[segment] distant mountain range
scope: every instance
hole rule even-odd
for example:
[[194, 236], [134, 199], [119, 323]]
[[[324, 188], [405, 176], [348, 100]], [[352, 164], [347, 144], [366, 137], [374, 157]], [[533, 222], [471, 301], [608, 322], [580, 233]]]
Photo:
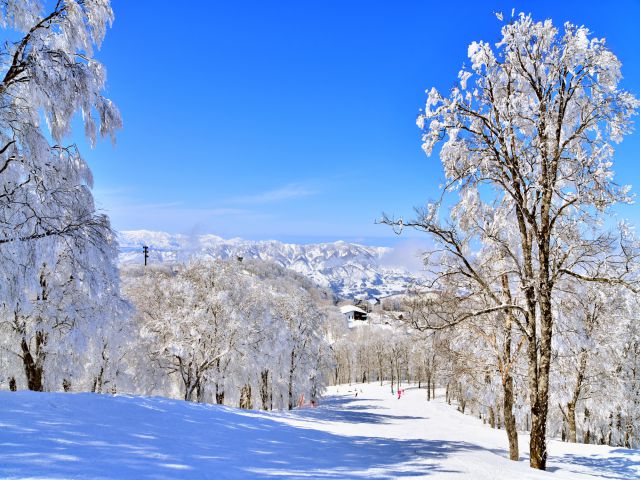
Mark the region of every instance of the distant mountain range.
[[404, 292], [409, 284], [416, 281], [416, 276], [403, 268], [383, 266], [384, 258], [394, 250], [386, 247], [372, 247], [341, 241], [330, 243], [306, 244], [290, 244], [277, 241], [251, 241], [240, 239], [224, 239], [212, 234], [192, 236], [142, 230], [135, 231], [123, 231], [119, 233], [120, 251], [120, 264], [136, 264], [143, 263], [142, 245], [149, 246], [149, 263], [179, 262], [194, 258], [217, 258], [224, 259], [241, 257], [271, 261], [304, 275], [322, 287], [329, 288], [339, 296], [346, 298], [379, 298]]

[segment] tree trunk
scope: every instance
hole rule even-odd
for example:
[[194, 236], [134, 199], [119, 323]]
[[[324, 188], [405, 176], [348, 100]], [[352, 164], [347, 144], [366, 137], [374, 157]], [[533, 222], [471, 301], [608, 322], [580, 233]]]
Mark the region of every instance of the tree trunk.
[[199, 381], [196, 388], [196, 398], [197, 402], [204, 402], [205, 398], [204, 397], [205, 392], [203, 384]]
[[[587, 428], [583, 436], [583, 443], [588, 444], [591, 442], [591, 434], [590, 429], [587, 425]], [[590, 412], [589, 412], [588, 408], [585, 407], [584, 415], [585, 421], [586, 424], [587, 423], [590, 416]]]
[[295, 369], [295, 353], [292, 349], [291, 356], [288, 387], [288, 410], [292, 410], [294, 405], [293, 392], [293, 380]]
[[576, 406], [581, 394], [584, 377], [587, 365], [587, 354], [586, 350], [582, 349], [579, 358], [580, 361], [576, 377], [576, 382], [571, 400], [567, 403], [567, 409], [568, 437], [568, 441], [571, 443], [577, 443], [576, 414]]
[[266, 369], [261, 371], [261, 377], [260, 394], [262, 409], [264, 410], [268, 410], [269, 404], [269, 370]]
[[513, 380], [510, 374], [508, 374], [503, 387], [504, 394], [503, 399], [504, 420], [505, 428], [507, 434], [509, 447], [509, 456], [510, 460], [518, 461], [519, 457], [519, 452], [518, 437], [516, 425], [516, 420], [513, 411], [514, 396], [513, 387]]
[[567, 440], [571, 443], [577, 443], [576, 418], [576, 411], [575, 403], [569, 402], [567, 405], [567, 418], [568, 432], [568, 436]]
[[435, 343], [434, 345], [434, 349], [431, 360], [431, 366], [430, 370], [431, 384], [432, 392], [431, 399], [435, 401], [436, 394], [435, 396], [436, 382], [436, 360]]
[[249, 384], [245, 384], [242, 388], [240, 393], [239, 408], [244, 409], [253, 409], [252, 400], [252, 396], [251, 387]]
[[541, 327], [539, 345], [539, 363], [538, 359], [538, 350], [536, 346], [536, 337], [530, 333], [530, 338], [534, 338], [532, 343], [531, 339], [528, 347], [529, 359], [529, 373], [531, 416], [530, 449], [530, 467], [545, 471], [547, 458], [546, 437], [546, 427], [548, 411], [548, 395], [551, 352], [552, 318], [552, 313], [549, 298], [541, 298], [540, 321]]
[[185, 383], [185, 391], [184, 400], [186, 401], [190, 401], [190, 402], [194, 400], [194, 394], [198, 388], [199, 386], [199, 381], [196, 381], [190, 380]]
[[[505, 430], [508, 438], [509, 452], [509, 459], [517, 462], [519, 458], [519, 449], [515, 415], [513, 414], [514, 396], [512, 369], [514, 360], [512, 357], [512, 330], [515, 319], [511, 313], [507, 313], [504, 317], [503, 331], [504, 337], [504, 343], [502, 361], [500, 362], [503, 391], [503, 405]], [[512, 303], [512, 297], [510, 288], [508, 275], [506, 273], [502, 275], [502, 287], [506, 302]]]
[[46, 346], [47, 336], [44, 332], [36, 332], [35, 341], [35, 359], [32, 354], [25, 337], [23, 337], [21, 341], [22, 356], [24, 369], [27, 380], [27, 386], [29, 390], [36, 391], [43, 391], [43, 366], [46, 355], [44, 348]]
[[101, 366], [100, 370], [98, 374], [94, 379], [92, 386], [92, 393], [101, 393], [102, 391], [103, 379], [104, 370], [104, 366]]
[[394, 378], [393, 367], [391, 370], [391, 392], [393, 395], [394, 391]]
[[[534, 274], [533, 264], [531, 256], [533, 248], [527, 249], [525, 263], [525, 277], [535, 282], [526, 286], [525, 294], [528, 306], [527, 331], [529, 339], [529, 372], [530, 398], [532, 422], [530, 438], [530, 467], [545, 471], [547, 458], [546, 434], [549, 394], [549, 376], [551, 363], [553, 318], [552, 301], [553, 281], [551, 277], [551, 260], [550, 253], [552, 233], [551, 211], [554, 177], [553, 167], [549, 168], [546, 152], [546, 135], [543, 121], [540, 127], [543, 152], [543, 179], [540, 214], [539, 234], [536, 239], [539, 261], [537, 274]], [[536, 318], [539, 319], [539, 341], [536, 336], [537, 330]], [[532, 246], [527, 238], [525, 249]], [[536, 305], [540, 316], [536, 317]], [[523, 215], [519, 211], [518, 218]], [[537, 299], [535, 289], [537, 286]]]
[[220, 404], [218, 405], [224, 404], [225, 394], [224, 390], [218, 382], [216, 382], [215, 387], [215, 396], [216, 404]]

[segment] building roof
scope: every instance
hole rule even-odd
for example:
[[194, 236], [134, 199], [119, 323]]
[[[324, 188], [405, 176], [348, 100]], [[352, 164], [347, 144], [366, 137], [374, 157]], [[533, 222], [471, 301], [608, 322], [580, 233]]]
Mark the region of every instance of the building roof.
[[364, 310], [359, 308], [353, 305], [345, 305], [340, 308], [340, 310], [342, 314], [346, 314], [351, 312], [355, 312], [364, 314], [368, 313]]

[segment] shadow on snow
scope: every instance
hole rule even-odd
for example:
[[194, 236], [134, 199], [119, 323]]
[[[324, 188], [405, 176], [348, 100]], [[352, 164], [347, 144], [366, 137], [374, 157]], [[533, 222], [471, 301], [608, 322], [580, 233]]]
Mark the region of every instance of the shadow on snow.
[[608, 456], [567, 454], [556, 457], [552, 460], [561, 462], [565, 464], [564, 468], [570, 470], [572, 465], [592, 468], [590, 475], [599, 478], [627, 480], [633, 478], [637, 478], [640, 467], [639, 463], [630, 456], [637, 455], [637, 451], [619, 448], [610, 451]]
[[[190, 403], [165, 399], [85, 394], [37, 394], [32, 392], [4, 393], [0, 394], [0, 403], [7, 405], [0, 410], [0, 478], [42, 477], [49, 478], [143, 478], [166, 479], [189, 478], [312, 478], [335, 479], [360, 478], [397, 478], [405, 476], [426, 475], [445, 471], [438, 464], [440, 460], [457, 451], [481, 448], [464, 442], [401, 440], [359, 436], [343, 436], [308, 428], [291, 426], [261, 413], [239, 411], [232, 408]], [[382, 423], [388, 420], [387, 416], [348, 410], [339, 411], [350, 403], [338, 399], [319, 409], [296, 412], [295, 418], [316, 417], [334, 421]]]

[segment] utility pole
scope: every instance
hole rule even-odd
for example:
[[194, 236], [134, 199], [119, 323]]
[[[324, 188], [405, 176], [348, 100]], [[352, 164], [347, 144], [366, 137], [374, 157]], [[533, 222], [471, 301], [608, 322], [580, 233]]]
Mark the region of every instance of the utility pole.
[[144, 261], [144, 265], [146, 266], [149, 255], [148, 250], [149, 252], [149, 247], [145, 245], [141, 248], [143, 248]]

